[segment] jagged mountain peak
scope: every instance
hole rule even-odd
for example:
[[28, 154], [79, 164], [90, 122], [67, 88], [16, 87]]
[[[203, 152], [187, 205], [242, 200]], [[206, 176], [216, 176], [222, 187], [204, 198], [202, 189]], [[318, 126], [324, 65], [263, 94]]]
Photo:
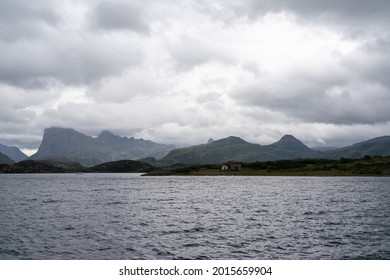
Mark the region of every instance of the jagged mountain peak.
[[98, 138], [103, 137], [114, 137], [117, 135], [115, 135], [111, 132], [108, 130], [104, 130], [99, 134]]
[[76, 161], [86, 166], [90, 166], [105, 162], [125, 159], [134, 160], [141, 158], [150, 157], [161, 158], [165, 156], [173, 147], [167, 145], [155, 143], [147, 140], [137, 139], [118, 136], [107, 130], [102, 131], [98, 137], [89, 136], [72, 129], [66, 128], [52, 127], [45, 129], [42, 142], [36, 154], [31, 157], [34, 159], [60, 159], [63, 161]]
[[104, 140], [111, 141], [111, 140], [120, 139], [121, 137], [117, 135], [114, 134], [108, 130], [103, 130], [98, 136], [97, 138], [100, 140]]

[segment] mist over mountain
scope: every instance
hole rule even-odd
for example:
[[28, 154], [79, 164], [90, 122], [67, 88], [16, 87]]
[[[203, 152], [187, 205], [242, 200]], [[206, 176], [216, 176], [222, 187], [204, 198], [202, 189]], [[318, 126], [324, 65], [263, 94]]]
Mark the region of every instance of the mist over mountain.
[[132, 160], [149, 157], [153, 157], [159, 159], [165, 156], [175, 146], [155, 143], [147, 140], [123, 137], [115, 135], [108, 131], [104, 131], [96, 138], [86, 135], [70, 128], [64, 128], [52, 127], [45, 129], [42, 142], [37, 152], [31, 158], [35, 160], [49, 159], [53, 160], [70, 161], [78, 162], [86, 166], [93, 166], [102, 163], [125, 159]]
[[0, 152], [7, 156], [11, 159], [16, 162], [22, 161], [28, 159], [28, 156], [21, 152], [19, 148], [15, 147], [11, 147], [1, 144], [0, 145]]

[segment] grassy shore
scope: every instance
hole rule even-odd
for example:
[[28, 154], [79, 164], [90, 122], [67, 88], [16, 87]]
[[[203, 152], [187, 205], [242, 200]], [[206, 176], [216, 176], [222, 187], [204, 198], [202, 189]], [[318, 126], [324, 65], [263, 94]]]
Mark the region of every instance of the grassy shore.
[[229, 165], [229, 163], [222, 164], [194, 165], [179, 165], [173, 166], [148, 174], [149, 175], [174, 175], [197, 176], [390, 176], [390, 157], [373, 157], [367, 156], [360, 159], [343, 159], [338, 160], [316, 159], [285, 160], [268, 162], [240, 163], [241, 167], [239, 170], [221, 170], [222, 165]]

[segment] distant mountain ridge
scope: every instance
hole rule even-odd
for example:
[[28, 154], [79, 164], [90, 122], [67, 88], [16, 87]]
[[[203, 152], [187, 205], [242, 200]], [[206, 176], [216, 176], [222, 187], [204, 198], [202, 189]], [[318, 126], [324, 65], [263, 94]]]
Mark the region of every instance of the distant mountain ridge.
[[84, 134], [70, 128], [64, 128], [52, 127], [45, 129], [42, 142], [37, 153], [30, 157], [35, 160], [41, 160], [45, 159], [65, 161], [71, 161], [78, 162], [85, 166], [93, 166], [98, 164], [120, 160], [135, 160], [141, 158], [153, 157], [159, 159], [165, 156], [174, 146], [170, 145], [160, 144], [147, 140], [123, 137], [115, 135], [105, 129], [99, 136], [95, 138]]
[[1, 144], [0, 145], [0, 153], [1, 153], [7, 156], [14, 161], [17, 162], [25, 160], [29, 159], [28, 158], [28, 156], [23, 153], [19, 148], [15, 147], [11, 147]]
[[238, 137], [232, 136], [214, 141], [210, 143], [179, 149], [175, 149], [169, 152], [169, 154], [160, 161], [164, 164], [187, 163], [187, 164], [196, 163], [200, 164], [217, 163], [221, 163], [231, 161], [249, 162], [262, 161], [269, 161], [285, 159], [306, 158], [311, 158], [322, 157], [323, 153], [312, 150], [305, 145], [300, 141], [291, 135], [285, 135], [276, 143], [269, 145], [262, 146], [258, 144], [249, 143]]
[[286, 135], [273, 144], [265, 145], [250, 143], [236, 136], [232, 136], [216, 140], [210, 139], [207, 143], [178, 149], [174, 149], [173, 145], [158, 144], [148, 140], [123, 137], [114, 134], [107, 130], [102, 131], [98, 137], [91, 137], [70, 128], [59, 128], [53, 127], [45, 129], [42, 142], [36, 154], [30, 158], [34, 160], [48, 160], [72, 162], [77, 162], [88, 167], [108, 162], [123, 160], [137, 160], [157, 166], [167, 166], [179, 163], [186, 164], [199, 164], [222, 163], [231, 161], [246, 162], [255, 162], [310, 158], [325, 158], [329, 159], [352, 158], [360, 158], [367, 155], [390, 156], [390, 136], [378, 137], [349, 146], [335, 149], [329, 148], [323, 150], [311, 149], [292, 135]]
[[338, 159], [342, 157], [347, 158], [359, 158], [363, 157], [367, 155], [372, 156], [378, 155], [379, 156], [390, 156], [390, 136], [382, 136], [378, 137], [354, 144], [350, 146], [345, 147], [332, 150], [326, 152], [326, 157], [332, 159]]
[[280, 140], [275, 143], [268, 145], [251, 144], [238, 137], [232, 136], [210, 142], [209, 143], [170, 151], [169, 154], [159, 162], [163, 165], [169, 165], [178, 163], [193, 164], [202, 164], [221, 163], [231, 161], [247, 162], [284, 160], [304, 158], [323, 158], [330, 159], [351, 158], [361, 158], [367, 155], [372, 156], [390, 156], [390, 136], [384, 136], [375, 138], [349, 146], [343, 148], [327, 149], [323, 151], [311, 149], [291, 135], [285, 135]]

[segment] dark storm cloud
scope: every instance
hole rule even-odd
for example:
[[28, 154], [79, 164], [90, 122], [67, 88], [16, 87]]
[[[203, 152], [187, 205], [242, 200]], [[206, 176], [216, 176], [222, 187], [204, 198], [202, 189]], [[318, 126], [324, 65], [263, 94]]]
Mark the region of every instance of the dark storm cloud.
[[98, 29], [109, 30], [125, 30], [134, 31], [140, 33], [149, 33], [149, 27], [146, 19], [146, 15], [141, 6], [133, 4], [135, 3], [122, 2], [103, 1], [98, 4], [91, 13], [90, 18], [93, 27]]

